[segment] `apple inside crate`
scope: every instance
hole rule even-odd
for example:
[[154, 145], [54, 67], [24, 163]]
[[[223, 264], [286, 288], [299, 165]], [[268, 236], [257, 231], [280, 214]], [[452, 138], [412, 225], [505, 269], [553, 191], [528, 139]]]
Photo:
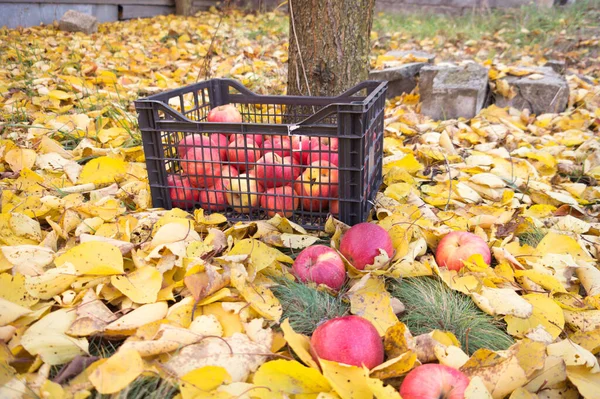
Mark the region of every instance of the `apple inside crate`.
[[284, 217], [309, 229], [323, 229], [327, 218], [332, 215], [347, 224], [354, 225], [367, 219], [382, 181], [383, 118], [386, 82], [365, 81], [336, 97], [272, 96], [255, 94], [236, 81], [228, 79], [212, 79], [135, 101], [144, 147], [153, 205], [168, 209], [177, 207], [190, 211], [201, 208], [207, 213], [220, 212], [232, 222]]

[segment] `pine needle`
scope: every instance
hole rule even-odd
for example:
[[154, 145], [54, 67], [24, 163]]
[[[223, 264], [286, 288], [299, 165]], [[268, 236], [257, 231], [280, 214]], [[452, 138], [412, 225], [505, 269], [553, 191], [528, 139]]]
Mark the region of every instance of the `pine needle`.
[[271, 289], [283, 306], [283, 313], [282, 320], [288, 318], [291, 326], [296, 332], [307, 335], [311, 335], [314, 330], [321, 322], [329, 319], [346, 315], [349, 311], [349, 305], [342, 300], [342, 293], [345, 292], [344, 288], [339, 292], [337, 298], [324, 291], [318, 290], [312, 286], [282, 278], [274, 279], [279, 284]]
[[535, 248], [544, 237], [547, 233], [545, 230], [532, 225], [529, 229], [519, 235], [518, 236], [519, 242], [523, 245], [527, 244], [528, 245]]
[[514, 342], [509, 334], [505, 331], [504, 324], [483, 312], [475, 304], [471, 298], [446, 286], [440, 279], [427, 277], [419, 277], [390, 282], [389, 287], [391, 294], [400, 300], [407, 307], [400, 320], [405, 323], [413, 335], [418, 335], [429, 332], [435, 329], [452, 332], [461, 343], [463, 350], [470, 355], [478, 349], [483, 348], [494, 350], [502, 350], [507, 348]]
[[177, 387], [166, 380], [156, 376], [141, 376], [136, 379], [123, 390], [113, 395], [102, 395], [96, 392], [93, 398], [96, 399], [171, 399], [180, 391]]
[[95, 335], [89, 338], [89, 351], [90, 355], [99, 357], [104, 358], [108, 358], [112, 356], [118, 349], [124, 341], [122, 340], [112, 340], [106, 339], [98, 335]]

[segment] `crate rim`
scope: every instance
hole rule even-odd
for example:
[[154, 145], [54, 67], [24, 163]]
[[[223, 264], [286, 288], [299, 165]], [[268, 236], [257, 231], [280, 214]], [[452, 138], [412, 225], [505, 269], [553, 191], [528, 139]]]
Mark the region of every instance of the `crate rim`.
[[[194, 87], [204, 85], [208, 82], [225, 82], [240, 91], [240, 93], [262, 101], [277, 102], [277, 99], [285, 99], [285, 102], [292, 101], [300, 101], [310, 99], [317, 99], [323, 101], [333, 101], [315, 113], [296, 123], [284, 124], [263, 124], [272, 126], [287, 127], [289, 135], [297, 126], [310, 126], [310, 120], [333, 113], [331, 108], [336, 107], [344, 107], [352, 106], [361, 109], [344, 110], [340, 112], [348, 112], [361, 113], [371, 106], [374, 101], [386, 92], [388, 81], [365, 80], [361, 82], [337, 96], [310, 96], [266, 95], [256, 94], [237, 81], [229, 78], [213, 78], [178, 88], [172, 89], [133, 101], [136, 106], [144, 104], [155, 104], [166, 107], [178, 117], [183, 122], [198, 123], [223, 126], [223, 123], [219, 122], [196, 121], [189, 118], [180, 112], [172, 108], [165, 100], [183, 95], [194, 91]], [[352, 95], [366, 88], [374, 89], [366, 97], [356, 97], [356, 100], [351, 102], [335, 102], [335, 100], [352, 99]], [[250, 123], [242, 121], [236, 125], [263, 125], [256, 123]], [[185, 90], [185, 94], [181, 92]]]

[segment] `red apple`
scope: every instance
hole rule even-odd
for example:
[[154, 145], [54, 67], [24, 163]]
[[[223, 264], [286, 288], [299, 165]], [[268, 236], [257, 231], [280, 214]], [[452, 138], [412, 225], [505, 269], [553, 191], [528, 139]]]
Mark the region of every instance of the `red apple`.
[[[357, 269], [364, 270], [366, 266], [373, 266], [377, 268], [383, 267], [393, 257], [395, 253], [391, 238], [386, 230], [376, 224], [370, 223], [359, 223], [350, 228], [342, 237], [340, 243], [340, 253]], [[387, 257], [377, 258], [387, 253]]]
[[296, 161], [291, 156], [283, 157], [283, 158], [273, 152], [269, 152], [259, 159], [253, 170], [262, 185], [268, 188], [278, 187], [286, 185], [291, 185], [300, 174], [301, 170]]
[[229, 162], [236, 167], [238, 171], [242, 172], [246, 170], [246, 166], [249, 166], [249, 170], [253, 168], [254, 164], [261, 156], [261, 151], [258, 144], [251, 139], [245, 139], [242, 135], [235, 140], [229, 144], [228, 157]]
[[400, 394], [403, 399], [437, 399], [441, 398], [450, 399], [464, 399], [464, 393], [469, 384], [469, 377], [461, 371], [445, 365], [429, 363], [417, 367], [409, 372], [404, 379], [400, 389]]
[[295, 159], [300, 163], [306, 165], [308, 160], [310, 145], [311, 145], [310, 138], [307, 136], [298, 135], [300, 136], [292, 136], [292, 153]]
[[227, 180], [231, 177], [237, 177], [239, 174], [238, 170], [234, 167], [230, 165], [222, 165], [221, 170], [221, 181]]
[[253, 169], [257, 177], [263, 186], [270, 188], [283, 185], [283, 180], [282, 182], [284, 172], [283, 167], [283, 158], [273, 152], [267, 152], [257, 161], [257, 165]]
[[228, 142], [228, 140], [225, 134], [216, 133], [212, 133], [210, 137], [211, 146], [217, 148], [219, 152], [221, 158], [224, 162], [227, 158]]
[[292, 268], [294, 273], [301, 282], [313, 282], [317, 284], [323, 284], [336, 291], [342, 287], [345, 281], [346, 275], [345, 267], [342, 259], [335, 250], [324, 245], [314, 245], [306, 248], [299, 253], [294, 262]]
[[309, 156], [308, 157], [308, 163], [314, 163], [320, 160], [326, 161], [332, 164], [337, 166], [339, 157], [337, 150], [334, 150], [328, 146], [322, 144], [318, 144], [318, 145], [311, 147]]
[[214, 186], [216, 179], [221, 175], [221, 160], [219, 152], [216, 148], [202, 147], [195, 147], [186, 152], [181, 161], [181, 166], [184, 172], [189, 176], [192, 186], [200, 188]]
[[327, 209], [330, 199], [338, 197], [338, 170], [336, 166], [330, 164], [326, 161], [319, 161], [310, 165], [306, 169], [297, 179], [294, 188], [298, 195], [306, 197], [302, 199], [302, 207], [304, 211], [322, 211]]
[[271, 151], [280, 156], [283, 157], [291, 155], [292, 149], [292, 143], [289, 137], [281, 136], [275, 136], [271, 138], [266, 140], [265, 141], [262, 146], [264, 152], [266, 153]]
[[172, 201], [172, 207], [181, 208], [185, 209], [190, 208], [198, 201], [199, 196], [199, 192], [191, 186], [189, 179], [186, 177], [175, 175], [169, 175], [167, 181], [169, 188], [169, 194]]
[[249, 172], [248, 174], [244, 173], [238, 176], [223, 180], [223, 184], [225, 189], [225, 198], [228, 204], [232, 206], [237, 212], [244, 213], [248, 213], [259, 204], [260, 194], [264, 192], [263, 186], [257, 181], [254, 175]]
[[193, 148], [202, 147], [211, 147], [212, 141], [210, 137], [199, 134], [190, 134], [185, 136], [185, 138], [179, 142], [177, 147], [178, 153], [182, 158], [185, 154]]
[[287, 184], [296, 180], [301, 174], [303, 170], [301, 164], [297, 159], [292, 156], [284, 156], [283, 159], [283, 179]]
[[473, 254], [481, 254], [486, 264], [490, 265], [491, 261], [491, 255], [490, 250], [486, 242], [478, 236], [469, 232], [459, 231], [455, 231], [446, 235], [438, 244], [436, 251], [435, 259], [439, 266], [446, 267], [451, 270], [459, 270], [464, 266], [463, 261], [468, 260]]
[[227, 206], [224, 189], [224, 184], [222, 180], [217, 180], [214, 186], [200, 191], [199, 200], [202, 208], [206, 210], [213, 211], [218, 211], [225, 210]]
[[210, 110], [207, 116], [207, 121], [211, 122], [239, 123], [242, 122], [242, 116], [235, 106], [232, 104], [221, 105]]
[[229, 138], [230, 143], [239, 141], [240, 140], [243, 144], [244, 140], [243, 142], [244, 136], [248, 141], [252, 140], [255, 143], [257, 147], [261, 147], [263, 143], [264, 140], [263, 135], [259, 134], [232, 134]]
[[329, 205], [329, 211], [332, 215], [337, 216], [339, 213], [339, 200], [334, 200], [336, 201], [331, 201]]
[[299, 203], [299, 199], [291, 186], [281, 187], [271, 188], [265, 191], [265, 192], [260, 199], [260, 206], [267, 211], [267, 216], [272, 217], [278, 214], [285, 217], [291, 217], [296, 209], [298, 208]]
[[370, 321], [358, 316], [351, 315], [332, 319], [318, 326], [313, 333], [310, 342], [312, 352], [319, 358], [323, 359], [360, 367], [364, 364], [367, 368], [371, 369], [381, 364], [384, 359], [384, 349], [382, 341], [379, 334]]
[[319, 145], [324, 145], [329, 147], [333, 150], [337, 151], [338, 149], [338, 142], [339, 142], [337, 138], [321, 137], [312, 137], [310, 140], [310, 147], [313, 147]]

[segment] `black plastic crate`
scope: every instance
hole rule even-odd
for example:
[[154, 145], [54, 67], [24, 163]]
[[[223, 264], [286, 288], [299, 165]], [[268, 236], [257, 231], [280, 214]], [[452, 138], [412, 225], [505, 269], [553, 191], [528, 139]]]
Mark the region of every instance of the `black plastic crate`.
[[[336, 97], [274, 96], [256, 95], [234, 80], [212, 79], [135, 101], [144, 148], [153, 206], [168, 209], [178, 207], [189, 210], [200, 207], [209, 212], [222, 212], [232, 221], [244, 221], [270, 218], [276, 212], [309, 229], [322, 229], [329, 214], [350, 225], [365, 221], [382, 181], [383, 128], [386, 82], [366, 81]], [[210, 109], [232, 103], [243, 117], [242, 123], [206, 122]], [[303, 141], [311, 142], [315, 148], [304, 149]], [[271, 152], [262, 163], [257, 157]], [[231, 166], [237, 168], [238, 176], [232, 171]], [[255, 144], [262, 139], [258, 149]]]

